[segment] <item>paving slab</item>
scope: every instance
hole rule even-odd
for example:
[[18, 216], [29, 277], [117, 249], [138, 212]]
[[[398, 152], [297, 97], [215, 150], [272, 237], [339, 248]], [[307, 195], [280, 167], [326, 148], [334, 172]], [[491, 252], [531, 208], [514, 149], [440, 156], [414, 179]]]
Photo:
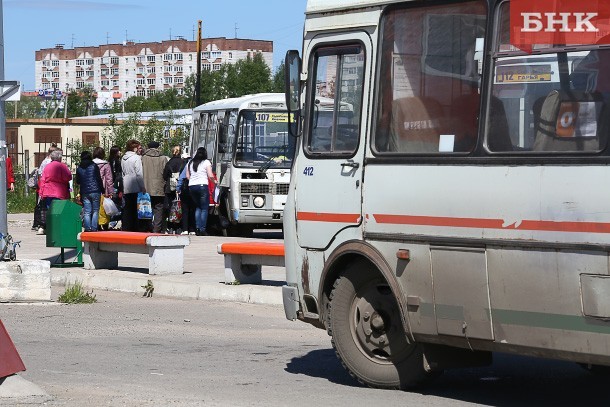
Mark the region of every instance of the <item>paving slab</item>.
[[[153, 276], [147, 274], [148, 258], [145, 254], [119, 253], [119, 268], [115, 270], [86, 270], [80, 266], [56, 268], [51, 267], [51, 282], [55, 287], [78, 281], [87, 289], [139, 293], [143, 294], [148, 280], [152, 281], [154, 288], [153, 295], [187, 299], [218, 300], [277, 305], [282, 305], [281, 286], [285, 284], [285, 269], [281, 267], [263, 266], [261, 284], [250, 284], [228, 285], [224, 284], [224, 257], [217, 253], [217, 244], [230, 241], [255, 241], [282, 242], [281, 235], [278, 231], [257, 230], [253, 239], [212, 236], [190, 236], [191, 243], [184, 250], [184, 275]], [[47, 260], [54, 263], [59, 261], [61, 249], [57, 247], [46, 247], [46, 237], [31, 230], [33, 214], [8, 214], [8, 230], [15, 241], [22, 241], [17, 249], [17, 260]], [[65, 249], [65, 263], [74, 262], [77, 254], [75, 249]]]

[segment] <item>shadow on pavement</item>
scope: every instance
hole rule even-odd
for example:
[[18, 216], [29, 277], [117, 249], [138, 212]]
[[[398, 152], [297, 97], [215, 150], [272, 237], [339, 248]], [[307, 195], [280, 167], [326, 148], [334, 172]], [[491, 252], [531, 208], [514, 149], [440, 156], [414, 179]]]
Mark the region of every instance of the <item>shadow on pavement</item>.
[[301, 374], [312, 377], [317, 377], [326, 379], [333, 383], [343, 385], [355, 387], [362, 387], [343, 367], [336, 356], [333, 349], [324, 349], [320, 350], [314, 350], [302, 356], [293, 358], [286, 366], [285, 371], [294, 374]]

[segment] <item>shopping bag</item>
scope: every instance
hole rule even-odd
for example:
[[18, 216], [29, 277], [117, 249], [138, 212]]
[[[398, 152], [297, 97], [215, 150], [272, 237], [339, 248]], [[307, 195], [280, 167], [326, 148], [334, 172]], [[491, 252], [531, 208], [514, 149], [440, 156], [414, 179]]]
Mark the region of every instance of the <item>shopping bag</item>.
[[102, 205], [101, 206], [105, 211], [107, 215], [111, 218], [116, 215], [119, 214], [119, 210], [115, 203], [114, 203], [112, 199], [108, 198], [107, 199], [103, 199]]
[[101, 199], [100, 206], [98, 216], [98, 224], [101, 225], [105, 225], [109, 223], [110, 219], [110, 217], [105, 210], [105, 206], [104, 203], [106, 200], [104, 196], [102, 194]]
[[169, 222], [172, 223], [178, 223], [181, 221], [182, 217], [182, 209], [181, 202], [179, 198], [178, 194], [176, 194], [176, 199], [172, 201], [170, 208], [169, 215]]
[[151, 199], [149, 194], [140, 192], [137, 197], [137, 211], [138, 219], [152, 219], [153, 217]]

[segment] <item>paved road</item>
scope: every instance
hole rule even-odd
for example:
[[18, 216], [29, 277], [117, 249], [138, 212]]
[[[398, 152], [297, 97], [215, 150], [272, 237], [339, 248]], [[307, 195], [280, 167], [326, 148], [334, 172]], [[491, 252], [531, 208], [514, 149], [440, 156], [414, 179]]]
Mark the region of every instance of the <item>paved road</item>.
[[482, 405], [515, 406], [608, 405], [610, 401], [605, 380], [597, 379], [570, 363], [500, 355], [492, 367], [479, 369], [462, 369], [447, 373], [419, 394], [361, 388], [343, 369], [335, 357], [325, 332], [304, 324], [285, 320], [282, 308], [277, 306], [159, 298], [143, 298], [135, 295], [100, 291], [96, 293], [100, 302], [93, 305], [34, 305], [0, 304], [0, 314], [29, 370], [21, 375], [40, 386], [54, 397], [49, 406], [348, 406], [449, 406]]

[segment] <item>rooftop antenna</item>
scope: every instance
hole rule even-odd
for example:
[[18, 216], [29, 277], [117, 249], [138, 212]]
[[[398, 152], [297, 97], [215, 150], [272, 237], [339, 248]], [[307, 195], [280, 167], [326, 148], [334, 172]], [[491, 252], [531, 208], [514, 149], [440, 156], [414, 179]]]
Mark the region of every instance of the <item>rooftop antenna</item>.
[[169, 31], [169, 39], [171, 42], [172, 38], [172, 30], [170, 26]]
[[109, 37], [109, 32], [107, 32], [106, 35], [107, 46], [109, 44], [109, 40], [110, 36]]
[[75, 36], [73, 33], [71, 36], [71, 48], [74, 49], [74, 44]]
[[234, 27], [235, 29], [235, 38], [237, 38], [238, 34], [237, 35], [239, 27], [238, 26], [236, 22]]
[[128, 39], [128, 31], [126, 28], [125, 33], [125, 40], [126, 42], [130, 41]]

